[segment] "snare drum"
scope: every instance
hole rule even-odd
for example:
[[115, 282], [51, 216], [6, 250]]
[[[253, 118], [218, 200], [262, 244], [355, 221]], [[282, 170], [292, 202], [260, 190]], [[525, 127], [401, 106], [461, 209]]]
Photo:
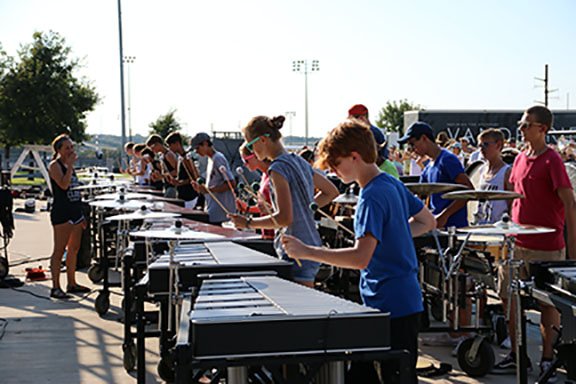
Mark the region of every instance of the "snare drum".
[[[466, 247], [483, 251], [490, 253], [494, 258], [495, 261], [505, 260], [507, 256], [507, 248], [505, 244], [505, 236], [501, 235], [488, 235], [472, 234], [466, 243]], [[466, 239], [466, 234], [457, 234], [457, 241], [462, 242]]]

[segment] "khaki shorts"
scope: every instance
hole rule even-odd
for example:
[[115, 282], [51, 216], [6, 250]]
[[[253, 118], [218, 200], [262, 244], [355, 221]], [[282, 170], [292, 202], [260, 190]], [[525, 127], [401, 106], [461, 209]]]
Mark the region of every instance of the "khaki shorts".
[[[557, 251], [551, 251], [533, 250], [525, 248], [519, 246], [515, 246], [514, 251], [514, 258], [517, 260], [523, 260], [525, 263], [519, 267], [519, 276], [521, 280], [530, 280], [529, 267], [529, 263], [532, 261], [547, 261], [566, 260], [566, 255], [565, 248]], [[498, 281], [497, 288], [498, 294], [501, 298], [506, 299], [508, 298], [509, 290], [509, 266], [505, 263], [498, 266]]]

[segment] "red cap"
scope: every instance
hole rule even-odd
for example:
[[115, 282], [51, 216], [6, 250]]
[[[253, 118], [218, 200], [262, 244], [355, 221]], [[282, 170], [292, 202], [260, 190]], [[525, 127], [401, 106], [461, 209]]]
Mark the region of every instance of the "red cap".
[[366, 114], [368, 113], [368, 109], [363, 105], [361, 104], [357, 104], [355, 105], [349, 109], [348, 114], [349, 112], [349, 116], [353, 116]]

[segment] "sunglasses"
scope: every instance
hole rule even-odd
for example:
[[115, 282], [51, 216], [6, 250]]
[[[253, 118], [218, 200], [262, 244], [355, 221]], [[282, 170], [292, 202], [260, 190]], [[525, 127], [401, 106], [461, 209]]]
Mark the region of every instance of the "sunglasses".
[[242, 159], [243, 164], [247, 164], [248, 160], [250, 160], [250, 159], [255, 157], [255, 154], [251, 154], [251, 155], [244, 157]]
[[536, 126], [541, 126], [544, 124], [536, 122], [519, 121], [517, 122], [518, 128], [519, 129], [528, 128], [533, 125]]
[[253, 146], [260, 138], [264, 136], [266, 137], [270, 137], [270, 133], [269, 135], [268, 133], [257, 137], [248, 143], [246, 145], [246, 149], [247, 147], [248, 151], [253, 152]]
[[482, 148], [486, 148], [495, 143], [495, 142], [491, 141], [493, 142], [489, 142], [479, 143], [479, 147]]

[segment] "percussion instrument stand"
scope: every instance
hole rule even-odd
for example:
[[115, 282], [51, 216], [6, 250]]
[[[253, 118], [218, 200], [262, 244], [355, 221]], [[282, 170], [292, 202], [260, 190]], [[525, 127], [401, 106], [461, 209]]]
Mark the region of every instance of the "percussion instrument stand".
[[169, 286], [168, 309], [168, 331], [176, 333], [178, 332], [179, 316], [179, 311], [182, 301], [179, 292], [179, 287], [180, 283], [179, 278], [179, 269], [181, 265], [180, 263], [174, 260], [174, 249], [178, 244], [178, 240], [169, 240], [168, 244], [169, 250]]
[[491, 206], [487, 204], [486, 205], [487, 201], [488, 200], [482, 199], [478, 201], [478, 207], [477, 211], [474, 215], [474, 221], [470, 224], [474, 226], [478, 225], [484, 220], [490, 217], [491, 217], [491, 212], [487, 213], [486, 211], [488, 207], [489, 212], [490, 211], [492, 210]]
[[[519, 277], [519, 269], [524, 264], [524, 260], [514, 260], [514, 251], [516, 238], [513, 236], [507, 236], [506, 240], [506, 244], [508, 251], [508, 259], [506, 262], [509, 267], [509, 274], [508, 301], [507, 305], [506, 318], [509, 323], [511, 311], [514, 310], [516, 322], [515, 320], [516, 349], [515, 347], [517, 369], [516, 370], [517, 384], [527, 384], [527, 376], [528, 362], [526, 340], [526, 319], [521, 302], [521, 288], [522, 283]], [[512, 300], [514, 300], [514, 308], [512, 308]]]

